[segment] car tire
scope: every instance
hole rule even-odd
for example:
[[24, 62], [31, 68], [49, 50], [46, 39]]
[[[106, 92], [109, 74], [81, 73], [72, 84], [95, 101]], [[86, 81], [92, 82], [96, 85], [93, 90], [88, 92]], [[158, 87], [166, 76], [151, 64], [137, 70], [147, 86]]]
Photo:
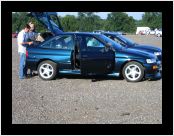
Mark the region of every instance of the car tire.
[[138, 82], [142, 80], [144, 76], [144, 68], [140, 63], [133, 61], [132, 62], [128, 62], [123, 68], [122, 70], [122, 74], [124, 78], [125, 79], [127, 80], [125, 81], [132, 82]]
[[52, 62], [53, 61], [45, 60], [47, 61], [43, 61], [38, 65], [38, 69], [37, 69], [39, 77], [44, 80], [51, 80], [55, 78], [57, 74], [57, 67], [56, 63]]
[[157, 37], [160, 37], [160, 34], [158, 32]]

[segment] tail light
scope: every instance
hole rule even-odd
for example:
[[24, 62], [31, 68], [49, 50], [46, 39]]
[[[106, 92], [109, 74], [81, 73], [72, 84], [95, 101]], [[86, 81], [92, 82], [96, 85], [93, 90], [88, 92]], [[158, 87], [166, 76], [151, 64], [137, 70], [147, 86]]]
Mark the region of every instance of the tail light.
[[28, 51], [26, 49], [26, 58], [28, 58]]

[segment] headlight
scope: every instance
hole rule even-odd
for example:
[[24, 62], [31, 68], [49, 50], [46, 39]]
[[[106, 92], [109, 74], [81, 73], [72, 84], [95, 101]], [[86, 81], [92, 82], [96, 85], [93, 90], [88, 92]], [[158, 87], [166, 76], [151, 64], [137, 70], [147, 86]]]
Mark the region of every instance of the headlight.
[[156, 56], [161, 55], [161, 52], [154, 52], [154, 53]]
[[146, 62], [149, 63], [156, 63], [156, 59], [146, 59]]

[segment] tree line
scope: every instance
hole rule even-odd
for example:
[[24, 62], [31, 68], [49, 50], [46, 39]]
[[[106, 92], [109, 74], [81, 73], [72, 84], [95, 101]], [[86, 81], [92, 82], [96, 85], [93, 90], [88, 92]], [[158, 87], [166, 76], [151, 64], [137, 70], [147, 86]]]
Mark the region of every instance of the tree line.
[[[115, 31], [122, 31], [128, 33], [135, 33], [136, 29], [136, 27], [141, 26], [146, 26], [152, 28], [150, 29], [161, 28], [162, 26], [162, 13], [160, 12], [145, 12], [143, 15], [141, 20], [136, 20], [131, 16], [127, 16], [129, 15], [124, 12], [113, 12], [109, 13], [106, 19], [101, 19], [101, 17], [95, 14], [97, 12], [78, 12], [78, 16], [71, 15], [67, 15], [63, 17], [59, 16], [58, 16], [62, 26], [65, 32], [72, 31], [79, 31], [90, 32], [96, 30]], [[30, 17], [27, 16], [28, 12], [14, 12], [16, 13], [12, 13], [12, 32], [19, 31], [21, 30], [23, 26], [27, 23], [32, 22], [36, 25], [36, 31], [40, 32], [44, 32], [47, 31], [45, 27], [39, 22], [34, 18]]]

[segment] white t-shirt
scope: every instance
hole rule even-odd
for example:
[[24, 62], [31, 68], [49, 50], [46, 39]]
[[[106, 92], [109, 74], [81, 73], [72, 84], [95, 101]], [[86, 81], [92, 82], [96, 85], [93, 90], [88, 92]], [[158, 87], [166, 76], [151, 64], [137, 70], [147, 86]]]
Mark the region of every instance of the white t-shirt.
[[20, 43], [26, 42], [25, 39], [26, 41], [25, 37], [27, 33], [23, 30], [21, 31], [20, 31], [17, 38], [18, 46], [18, 51], [19, 53], [23, 53], [26, 54], [26, 47], [25, 47], [21, 44]]

